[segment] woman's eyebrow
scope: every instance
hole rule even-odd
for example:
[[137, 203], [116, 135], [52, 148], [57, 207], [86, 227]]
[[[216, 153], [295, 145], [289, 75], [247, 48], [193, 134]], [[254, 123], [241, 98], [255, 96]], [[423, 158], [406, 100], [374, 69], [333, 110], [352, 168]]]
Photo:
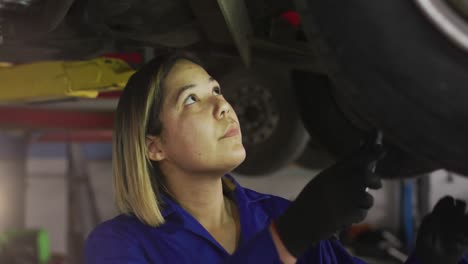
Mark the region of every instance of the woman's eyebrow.
[[[183, 86], [179, 88], [177, 92], [177, 96], [175, 98], [175, 102], [177, 102], [178, 101], [180, 96], [187, 90], [191, 89], [197, 86], [198, 85], [193, 84], [189, 84], [184, 86]], [[215, 80], [214, 78], [210, 76], [208, 79], [209, 82], [214, 82]]]
[[187, 90], [192, 89], [197, 86], [194, 84], [188, 84], [190, 85], [186, 85], [179, 88], [177, 92], [177, 96], [175, 98], [175, 102], [177, 102], [178, 101], [180, 96]]

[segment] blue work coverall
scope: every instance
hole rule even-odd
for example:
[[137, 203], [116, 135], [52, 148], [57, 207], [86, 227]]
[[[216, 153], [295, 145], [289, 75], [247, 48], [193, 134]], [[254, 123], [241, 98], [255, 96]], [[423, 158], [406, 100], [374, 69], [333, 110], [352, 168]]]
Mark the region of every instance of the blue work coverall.
[[[281, 263], [267, 227], [271, 220], [279, 216], [288, 206], [290, 202], [282, 198], [258, 193], [240, 186], [230, 175], [225, 175], [227, 179], [232, 181], [236, 187], [231, 195], [238, 206], [241, 230], [241, 236], [238, 248], [232, 256], [213, 238], [203, 226], [177, 203], [166, 197], [164, 199], [166, 203], [162, 212], [166, 222], [157, 228], [146, 225], [139, 221], [135, 216], [122, 214], [97, 226], [87, 239], [85, 246], [85, 264], [138, 264], [163, 263]], [[337, 240], [323, 240], [299, 259], [297, 263], [336, 264], [361, 264], [363, 261], [348, 254]], [[420, 264], [413, 256], [407, 263]], [[468, 264], [466, 260], [460, 264]]]

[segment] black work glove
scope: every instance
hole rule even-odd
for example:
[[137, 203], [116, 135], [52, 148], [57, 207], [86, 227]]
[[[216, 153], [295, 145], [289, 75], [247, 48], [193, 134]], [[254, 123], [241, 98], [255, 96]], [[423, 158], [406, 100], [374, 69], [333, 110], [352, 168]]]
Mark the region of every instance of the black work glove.
[[297, 198], [284, 213], [275, 222], [276, 228], [281, 239], [291, 254], [298, 257], [321, 240], [328, 239], [341, 230], [353, 224], [362, 221], [373, 204], [373, 197], [367, 192], [365, 188], [376, 189], [382, 188], [381, 178], [373, 172], [377, 161], [383, 157], [384, 151], [380, 146], [370, 146], [366, 144], [353, 155], [346, 159], [340, 161], [323, 171], [306, 185]]
[[461, 200], [455, 200], [453, 197], [447, 196], [438, 201], [431, 213], [424, 217], [419, 230], [416, 243], [416, 254], [423, 264], [456, 264], [468, 249], [468, 215], [465, 210], [466, 206], [465, 202]]

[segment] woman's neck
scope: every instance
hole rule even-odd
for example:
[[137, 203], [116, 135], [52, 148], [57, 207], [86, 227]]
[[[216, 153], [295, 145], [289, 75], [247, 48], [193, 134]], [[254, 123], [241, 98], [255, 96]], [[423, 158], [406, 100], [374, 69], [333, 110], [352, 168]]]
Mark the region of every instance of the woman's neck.
[[214, 229], [221, 227], [233, 219], [233, 215], [228, 200], [224, 197], [221, 177], [205, 177], [198, 175], [178, 175], [178, 177], [172, 177], [176, 175], [172, 175], [166, 181], [167, 187], [178, 203], [205, 227], [207, 230]]
[[212, 176], [202, 175], [190, 175], [182, 173], [176, 173], [166, 174], [167, 170], [163, 175], [171, 175], [165, 178], [166, 187], [175, 200], [202, 225], [223, 248], [230, 254], [234, 253], [240, 238], [240, 220], [238, 211], [234, 203], [223, 194], [223, 181], [221, 176], [211, 175]]

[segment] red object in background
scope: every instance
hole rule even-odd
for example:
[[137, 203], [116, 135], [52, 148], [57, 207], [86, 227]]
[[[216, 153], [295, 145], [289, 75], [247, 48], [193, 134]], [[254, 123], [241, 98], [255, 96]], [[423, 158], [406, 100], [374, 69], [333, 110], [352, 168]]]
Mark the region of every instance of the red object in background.
[[111, 91], [107, 92], [99, 92], [98, 97], [96, 98], [101, 99], [111, 99], [120, 98], [122, 91]]
[[[101, 55], [101, 57], [114, 58], [123, 60], [128, 63], [131, 64], [139, 65], [143, 63], [143, 58], [141, 54], [137, 52], [129, 52], [127, 53], [109, 53]], [[108, 92], [99, 92], [98, 98], [101, 99], [112, 99], [119, 98], [122, 93], [122, 91], [112, 91]]]
[[130, 52], [128, 53], [109, 53], [101, 55], [101, 57], [103, 57], [114, 58], [123, 60], [130, 64], [142, 64], [143, 60], [143, 58], [141, 54], [137, 52]]
[[285, 20], [294, 27], [298, 29], [301, 24], [301, 19], [299, 13], [298, 13], [295, 11], [288, 11], [284, 12], [279, 16]]
[[358, 224], [354, 225], [350, 228], [346, 232], [350, 239], [354, 240], [360, 235], [373, 229], [372, 225], [365, 223], [361, 223], [363, 224]]
[[35, 142], [75, 142], [79, 143], [86, 142], [111, 142], [113, 133], [112, 130], [89, 130], [81, 131], [77, 130], [71, 131], [64, 130], [66, 131], [42, 132], [38, 137], [33, 140]]
[[30, 129], [55, 129], [100, 130], [109, 130], [113, 128], [114, 122], [114, 112], [95, 112], [75, 111], [55, 110], [36, 108], [6, 107], [0, 107], [0, 127]]

